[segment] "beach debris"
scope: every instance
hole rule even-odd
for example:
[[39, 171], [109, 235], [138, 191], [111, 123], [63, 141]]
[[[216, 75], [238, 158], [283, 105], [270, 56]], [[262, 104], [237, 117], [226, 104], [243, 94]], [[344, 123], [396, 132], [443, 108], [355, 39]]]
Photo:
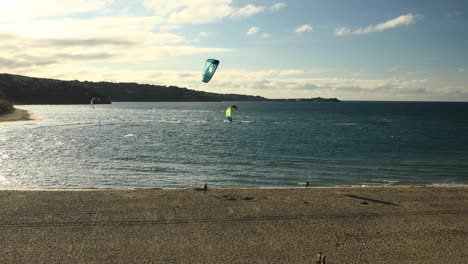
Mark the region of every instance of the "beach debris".
[[90, 102], [90, 106], [94, 109], [95, 109], [94, 105], [94, 101], [96, 100], [100, 101], [100, 99], [101, 98], [93, 97]]
[[364, 205], [368, 205], [368, 202], [361, 202], [360, 204]]
[[216, 71], [217, 68], [219, 64], [219, 60], [213, 59], [207, 59], [207, 62], [206, 60], [205, 65], [202, 77], [202, 82], [207, 83], [210, 81]]
[[236, 105], [232, 105], [228, 107], [227, 106], [226, 113], [226, 118], [230, 124], [231, 123], [233, 122], [232, 115], [232, 109], [239, 111]]
[[316, 263], [317, 264], [326, 264], [326, 255], [322, 255], [322, 252], [320, 252], [317, 254]]
[[319, 252], [317, 255], [316, 260], [316, 264], [321, 264], [322, 256], [322, 252]]

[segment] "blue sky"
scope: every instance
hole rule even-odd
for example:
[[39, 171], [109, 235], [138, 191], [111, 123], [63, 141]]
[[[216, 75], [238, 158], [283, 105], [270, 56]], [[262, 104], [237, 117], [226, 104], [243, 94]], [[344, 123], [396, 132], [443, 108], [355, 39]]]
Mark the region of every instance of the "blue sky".
[[[334, 0], [321, 1], [307, 0], [281, 1], [259, 0], [146, 0], [134, 1], [112, 0], [16, 0], [0, 2], [0, 72], [52, 78], [97, 81], [132, 82], [172, 85], [213, 92], [250, 94], [272, 98], [323, 97], [335, 97], [345, 100], [407, 100], [468, 101], [468, 1]], [[215, 58], [221, 61], [218, 71], [210, 83], [205, 84], [200, 81], [203, 64], [207, 58]]]

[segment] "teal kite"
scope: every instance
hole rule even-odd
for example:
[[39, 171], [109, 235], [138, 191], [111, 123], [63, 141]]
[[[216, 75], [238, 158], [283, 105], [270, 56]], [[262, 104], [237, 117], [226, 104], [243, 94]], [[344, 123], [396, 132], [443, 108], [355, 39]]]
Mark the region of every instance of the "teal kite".
[[207, 59], [204, 69], [202, 77], [202, 82], [207, 83], [210, 81], [216, 71], [217, 68], [219, 64], [219, 60], [213, 59]]

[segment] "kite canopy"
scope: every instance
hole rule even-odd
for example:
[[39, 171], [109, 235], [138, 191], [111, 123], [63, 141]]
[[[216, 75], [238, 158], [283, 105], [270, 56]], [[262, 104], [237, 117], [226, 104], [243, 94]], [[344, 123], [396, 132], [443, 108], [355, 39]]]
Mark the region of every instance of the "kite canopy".
[[93, 107], [94, 107], [94, 101], [96, 100], [100, 101], [100, 99], [96, 97], [95, 97], [91, 99], [90, 105]]
[[219, 60], [213, 59], [207, 59], [204, 69], [202, 77], [202, 82], [208, 83], [210, 81], [214, 74], [219, 64]]
[[226, 118], [229, 122], [230, 124], [233, 121], [232, 116], [232, 109], [237, 110], [238, 110], [236, 105], [232, 105], [228, 107], [227, 106], [226, 113]]

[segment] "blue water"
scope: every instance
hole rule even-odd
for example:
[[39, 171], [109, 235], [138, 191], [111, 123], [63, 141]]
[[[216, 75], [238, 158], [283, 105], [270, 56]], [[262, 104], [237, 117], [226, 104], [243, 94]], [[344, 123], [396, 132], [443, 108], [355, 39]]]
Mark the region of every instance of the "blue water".
[[185, 187], [202, 186], [205, 182], [212, 186], [249, 187], [299, 187], [307, 181], [316, 186], [410, 184], [468, 184], [468, 103], [396, 102], [351, 102], [333, 103], [235, 102], [241, 112], [234, 112], [235, 123], [224, 123], [224, 110], [230, 103], [115, 103], [111, 105], [97, 105], [95, 110], [85, 105], [51, 106], [28, 105], [18, 107], [32, 111], [40, 120], [0, 124], [0, 189], [108, 188]]

